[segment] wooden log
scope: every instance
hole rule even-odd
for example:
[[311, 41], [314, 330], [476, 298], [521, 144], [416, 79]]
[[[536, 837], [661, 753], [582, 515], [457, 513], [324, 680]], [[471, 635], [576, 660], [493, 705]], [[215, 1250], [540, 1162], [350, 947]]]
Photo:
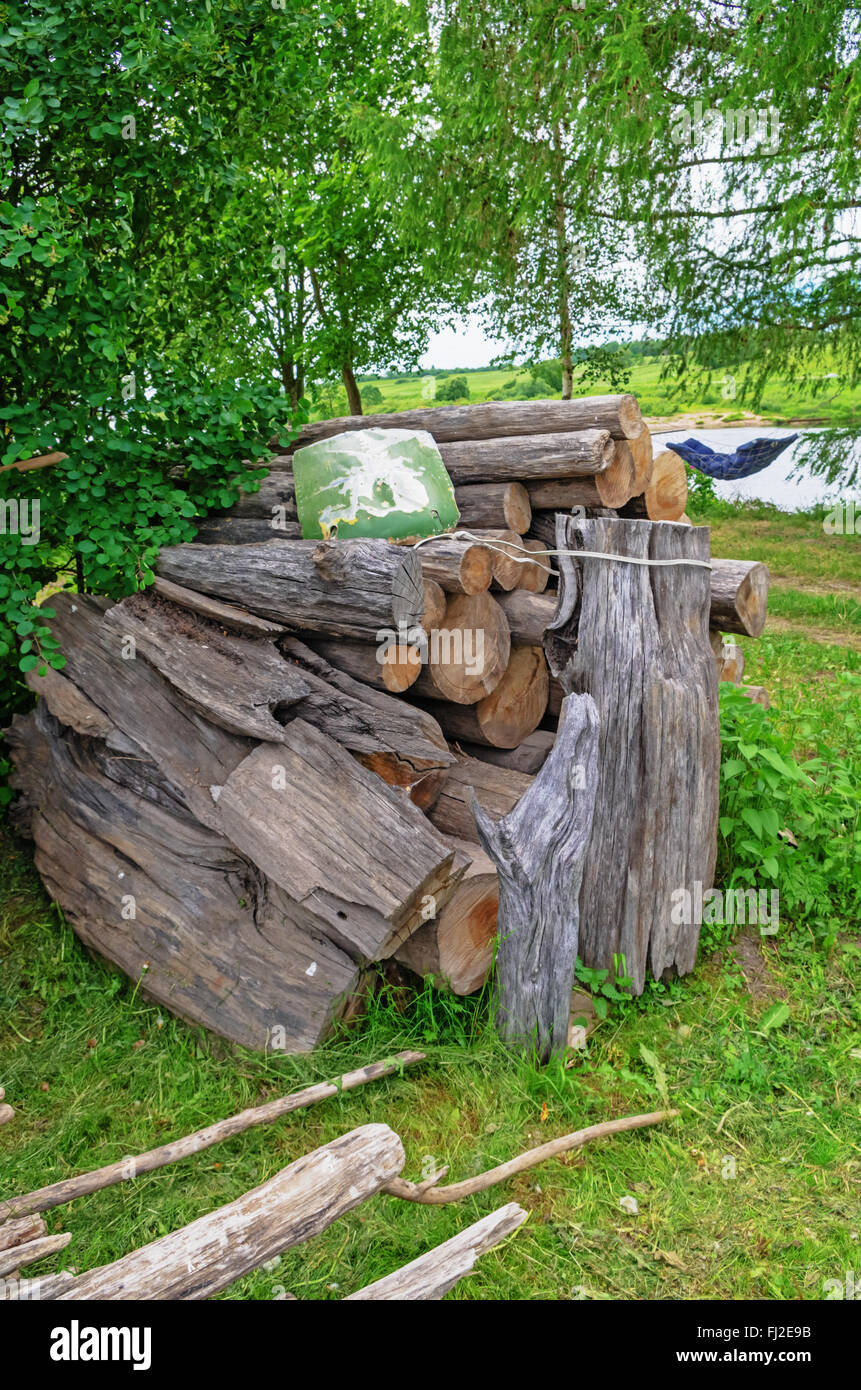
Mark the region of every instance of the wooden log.
[[212, 596], [237, 603], [255, 613], [299, 630], [308, 629], [324, 635], [374, 639], [381, 628], [421, 625], [425, 600], [420, 559], [416, 550], [376, 540], [316, 541], [275, 541], [241, 546], [178, 545], [161, 550], [157, 572], [167, 579]]
[[608, 467], [591, 477], [563, 475], [548, 481], [527, 481], [527, 488], [533, 512], [540, 510], [569, 510], [574, 506], [618, 508], [632, 496], [636, 474], [634, 460], [626, 442], [616, 441]]
[[44, 700], [52, 715], [62, 724], [88, 736], [105, 738], [113, 732], [114, 726], [110, 719], [70, 680], [49, 666], [42, 676], [35, 670], [26, 673], [25, 682], [38, 699]]
[[466, 528], [505, 529], [522, 535], [528, 531], [531, 518], [531, 509], [528, 493], [521, 482], [510, 482], [465, 484], [455, 489], [455, 496], [460, 515], [459, 525]]
[[426, 580], [435, 582], [447, 593], [475, 595], [485, 591], [490, 587], [492, 573], [492, 557], [490, 551], [483, 545], [442, 535], [415, 549], [420, 560], [422, 577]]
[[[707, 530], [612, 519], [577, 520], [559, 515], [559, 549], [601, 552], [594, 560], [560, 555], [560, 607], [545, 644], [550, 664], [565, 689], [593, 695], [600, 717], [599, 778], [594, 823], [580, 900], [580, 954], [587, 967], [613, 970], [613, 954], [622, 954], [636, 994], [643, 990], [647, 966], [656, 979], [694, 969], [700, 924], [674, 921], [674, 893], [697, 882], [711, 886], [716, 852], [720, 745], [714, 660], [708, 638], [709, 582]], [[603, 558], [608, 554], [700, 563], [654, 567]]]
[[[406, 790], [414, 803], [425, 811], [433, 804], [445, 779], [451, 759], [439, 725], [426, 713], [411, 709], [389, 695], [365, 685], [330, 664], [295, 638], [284, 638], [281, 644], [285, 656], [298, 665], [305, 675], [317, 677], [313, 693], [304, 707], [310, 722], [331, 733], [356, 756], [359, 762], [394, 787]], [[402, 754], [399, 749], [404, 732], [409, 741], [421, 740], [423, 747]]]
[[431, 897], [441, 907], [455, 886], [452, 851], [418, 808], [352, 759], [340, 745], [299, 718], [287, 725], [282, 743], [260, 743], [226, 781], [218, 800], [222, 826], [231, 843], [299, 903], [308, 903], [349, 953], [366, 962], [387, 957], [421, 923], [423, 906]]
[[[117, 1300], [200, 1300], [212, 1297], [244, 1274], [318, 1233], [384, 1187], [404, 1166], [404, 1151], [399, 1137], [384, 1124], [364, 1125], [291, 1163], [273, 1178], [211, 1213], [107, 1265], [87, 1271], [56, 1290], [56, 1301]], [[51, 1298], [50, 1279], [43, 1295]]]
[[526, 549], [535, 555], [535, 559], [531, 563], [521, 564], [518, 588], [527, 592], [539, 594], [545, 591], [553, 572], [551, 561], [551, 557], [544, 554], [546, 548], [541, 540], [526, 537], [523, 542]]
[[477, 841], [477, 831], [472, 806], [472, 792], [478, 796], [484, 809], [489, 816], [498, 818], [508, 814], [531, 785], [533, 778], [517, 771], [495, 766], [468, 756], [462, 756], [452, 765], [444, 787], [436, 804], [429, 813], [433, 823], [443, 834], [462, 840]]
[[632, 496], [642, 495], [651, 482], [653, 473], [654, 455], [651, 434], [645, 423], [639, 434], [627, 441], [633, 459], [635, 472], [634, 485]]
[[463, 751], [467, 756], [491, 763], [499, 767], [511, 769], [520, 773], [534, 774], [538, 772], [546, 760], [553, 746], [556, 732], [539, 728], [514, 749], [502, 749], [479, 745], [463, 744]]
[[528, 1213], [516, 1203], [510, 1203], [476, 1222], [442, 1244], [393, 1273], [350, 1295], [343, 1301], [438, 1301], [462, 1278], [472, 1272], [479, 1257], [505, 1240], [527, 1219]]
[[478, 844], [452, 839], [448, 842], [466, 862], [465, 871], [448, 901], [432, 919], [423, 923], [397, 951], [395, 959], [423, 978], [430, 977], [437, 988], [448, 988], [457, 995], [468, 995], [481, 988], [491, 967], [497, 924], [498, 886], [495, 866]]
[[283, 624], [268, 621], [233, 605], [220, 602], [205, 595], [176, 584], [157, 575], [151, 587], [153, 592], [165, 599], [214, 622], [226, 629], [250, 636], [266, 636], [273, 637], [283, 634], [286, 630]]
[[767, 689], [760, 686], [749, 686], [741, 685], [739, 688], [741, 694], [753, 702], [758, 704], [767, 710], [770, 706], [770, 697]]
[[712, 558], [710, 597], [710, 625], [720, 630], [759, 638], [764, 629], [767, 613], [767, 599], [770, 575], [766, 565], [757, 562]]
[[484, 812], [478, 799], [473, 806], [480, 842], [498, 868], [499, 896], [495, 1024], [503, 1039], [516, 1049], [544, 1061], [567, 1048], [570, 1002], [578, 945], [578, 901], [597, 792], [599, 716], [594, 701], [587, 696], [569, 696], [564, 702], [553, 750], [527, 792], [509, 814], [496, 822]]
[[357, 680], [375, 688], [394, 694], [404, 692], [414, 684], [422, 670], [421, 649], [415, 645], [392, 642], [382, 652], [380, 647], [344, 639], [327, 641], [323, 640], [309, 640], [309, 648], [329, 663]]
[[504, 675], [492, 693], [474, 704], [467, 706], [428, 700], [427, 709], [450, 738], [505, 748], [515, 748], [538, 727], [545, 712], [548, 694], [548, 672], [542, 649], [536, 646], [512, 647], [509, 664]]
[[310, 1050], [325, 1037], [360, 983], [357, 963], [328, 933], [327, 923], [311, 904], [300, 905], [232, 848], [224, 836], [204, 827], [188, 810], [182, 793], [139, 748], [134, 755], [114, 754], [105, 742], [63, 731], [41, 703], [33, 714], [16, 717], [7, 735], [16, 769], [10, 778], [35, 845], [35, 863], [46, 887], [85, 944], [129, 975], [145, 993], [177, 1014], [246, 1047], [263, 1050], [268, 1044], [290, 1052]]
[[522, 538], [516, 533], [509, 530], [477, 530], [475, 534], [487, 545], [490, 555], [492, 574], [492, 583], [494, 588], [509, 591], [518, 587], [525, 561], [525, 547]]
[[279, 522], [299, 522], [295, 496], [295, 486], [291, 471], [282, 471], [285, 467], [292, 471], [292, 460], [286, 456], [272, 463], [273, 470], [261, 481], [259, 489], [253, 492], [243, 491], [238, 500], [229, 511], [229, 516], [237, 518], [262, 518]]
[[447, 600], [445, 592], [439, 584], [433, 580], [425, 578], [424, 583], [424, 590], [425, 598], [423, 615], [421, 624], [425, 632], [429, 632], [440, 625], [445, 615]]
[[670, 450], [663, 450], [654, 458], [650, 480], [642, 495], [634, 496], [619, 509], [627, 517], [657, 521], [678, 521], [684, 513], [687, 504], [688, 488], [686, 467], [680, 456]]
[[497, 595], [497, 601], [507, 619], [513, 643], [524, 645], [538, 645], [543, 643], [545, 631], [553, 620], [557, 607], [556, 593], [544, 594], [533, 593], [523, 589], [517, 589], [510, 593]]
[[68, 1245], [71, 1239], [71, 1232], [43, 1236], [7, 1249], [0, 1250], [0, 1276], [4, 1276], [50, 1255], [57, 1253]]
[[743, 678], [745, 663], [745, 657], [743, 649], [736, 644], [723, 644], [720, 657], [716, 661], [718, 680], [740, 685]]
[[[235, 735], [270, 742], [283, 742], [289, 721], [300, 717], [358, 755], [373, 754], [389, 763], [392, 775], [385, 779], [404, 785], [399, 774], [406, 772], [413, 783], [417, 773], [445, 767], [449, 760], [440, 730], [427, 721], [420, 724], [406, 713], [398, 701], [376, 698], [369, 704], [370, 692], [358, 684], [336, 688], [313, 669], [313, 656], [293, 640], [288, 661], [267, 641], [224, 632], [207, 621], [142, 592], [124, 600], [106, 613], [103, 623], [116, 634], [117, 645], [130, 638], [136, 649], [200, 716]], [[127, 696], [133, 700], [136, 686], [132, 679]], [[375, 649], [367, 648], [375, 661]]]
[[415, 693], [435, 699], [442, 698], [460, 705], [470, 705], [491, 695], [504, 679], [510, 662], [511, 650], [508, 623], [500, 607], [488, 592], [471, 595], [455, 595], [450, 598], [443, 623], [429, 634], [427, 646], [427, 665], [415, 684]]
[[588, 429], [577, 432], [494, 438], [464, 442], [443, 443], [439, 447], [446, 470], [456, 486], [481, 482], [517, 481], [523, 483], [528, 479], [554, 478], [601, 474], [614, 463], [616, 445], [607, 430]]
[[[614, 438], [636, 437], [642, 429], [643, 418], [635, 396], [628, 394], [576, 398], [569, 401], [490, 402], [463, 406], [431, 407], [367, 416], [342, 417], [313, 423], [303, 427], [297, 439], [288, 446], [292, 449], [353, 429], [393, 428], [429, 431], [438, 443], [599, 429], [609, 431]], [[276, 440], [271, 447], [279, 447]]]
[[[5, 1251], [13, 1247], [33, 1240], [47, 1234], [47, 1226], [44, 1220], [37, 1215], [28, 1215], [13, 1219], [5, 1219], [0, 1214], [0, 1251]], [[0, 1204], [0, 1213], [5, 1209], [5, 1204]]]
[[244, 545], [268, 542], [272, 540], [300, 540], [302, 536], [300, 524], [295, 520], [282, 520], [278, 517], [271, 518], [239, 517], [229, 514], [225, 516], [211, 515], [203, 519], [196, 529], [195, 543], [209, 545]]
[[[183, 1137], [138, 1155], [127, 1157], [98, 1169], [75, 1176], [0, 1203], [0, 1217], [21, 1213], [20, 1218], [7, 1220], [0, 1228], [0, 1249], [44, 1233], [47, 1227], [41, 1218], [33, 1215], [124, 1181], [133, 1179], [191, 1156], [250, 1129], [273, 1122], [296, 1110], [310, 1106], [373, 1081], [398, 1073], [400, 1069], [424, 1060], [425, 1054], [413, 1051], [397, 1053], [391, 1060], [373, 1063], [342, 1075], [334, 1082], [322, 1082], [242, 1111]], [[14, 1238], [4, 1240], [4, 1233]]]

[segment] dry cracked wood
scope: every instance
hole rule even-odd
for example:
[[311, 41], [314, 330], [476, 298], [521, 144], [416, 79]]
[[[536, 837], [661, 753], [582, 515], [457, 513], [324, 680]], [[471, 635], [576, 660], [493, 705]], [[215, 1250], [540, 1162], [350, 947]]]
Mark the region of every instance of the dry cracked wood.
[[308, 629], [326, 635], [373, 639], [381, 628], [420, 625], [425, 604], [420, 561], [417, 551], [376, 539], [336, 541], [272, 540], [264, 543], [234, 546], [187, 544], [162, 549], [158, 563], [158, 574], [176, 583], [240, 605], [257, 614], [299, 630]]
[[297, 520], [285, 521], [273, 516], [269, 519], [263, 518], [212, 515], [204, 519], [197, 527], [194, 543], [210, 545], [243, 545], [265, 543], [274, 540], [302, 540], [301, 528]]
[[475, 440], [596, 429], [608, 430], [615, 439], [638, 436], [643, 426], [643, 418], [635, 396], [629, 394], [577, 398], [569, 401], [492, 402], [462, 406], [432, 407], [368, 416], [342, 417], [306, 425], [290, 447], [294, 448], [353, 429], [388, 428], [428, 430], [438, 442]]
[[516, 1203], [510, 1203], [474, 1223], [447, 1241], [398, 1270], [351, 1295], [345, 1301], [431, 1301], [441, 1299], [459, 1280], [472, 1271], [478, 1258], [510, 1236], [528, 1217], [528, 1213]]
[[109, 1264], [88, 1271], [52, 1290], [52, 1279], [43, 1280], [42, 1297], [65, 1301], [98, 1300], [199, 1300], [209, 1298], [258, 1266], [313, 1236], [386, 1186], [403, 1169], [404, 1153], [400, 1138], [384, 1124], [362, 1126], [291, 1163], [274, 1177], [217, 1210]]
[[456, 883], [452, 851], [418, 808], [360, 765], [337, 743], [298, 718], [286, 726], [281, 743], [260, 743], [228, 778], [218, 799], [221, 823], [232, 844], [297, 901], [310, 907], [326, 924], [327, 935], [364, 960], [375, 960], [390, 954], [420, 923], [428, 898], [442, 906]]
[[498, 767], [471, 757], [460, 756], [449, 770], [446, 783], [435, 806], [430, 813], [431, 820], [445, 835], [468, 841], [477, 841], [477, 833], [472, 806], [472, 791], [476, 793], [484, 810], [490, 815], [497, 818], [508, 814], [533, 782], [532, 776], [503, 767]]
[[174, 1012], [247, 1047], [263, 1049], [274, 1035], [283, 1050], [304, 1051], [319, 1043], [345, 1008], [359, 981], [356, 959], [328, 936], [324, 918], [277, 887], [227, 841], [192, 818], [179, 791], [140, 750], [137, 755], [115, 754], [103, 742], [64, 730], [41, 704], [34, 714], [16, 717], [7, 735], [16, 767], [10, 783], [22, 793], [22, 813], [28, 816], [39, 874], [85, 944], [120, 967], [149, 994]]
[[647, 967], [655, 978], [691, 971], [695, 963], [699, 925], [674, 922], [673, 891], [712, 883], [716, 846], [720, 749], [716, 674], [708, 634], [709, 592], [709, 540], [707, 529], [615, 519], [578, 520], [558, 516], [558, 548], [662, 560], [694, 560], [700, 564], [652, 566], [608, 559], [560, 556], [560, 611], [545, 641], [551, 667], [566, 691], [592, 694], [600, 716], [598, 790], [593, 827], [580, 900], [580, 954], [586, 967], [612, 970], [614, 954], [622, 954], [636, 993], [642, 992]]
[[544, 716], [548, 700], [549, 680], [543, 649], [539, 646], [512, 647], [509, 663], [503, 676], [491, 693], [474, 704], [461, 705], [435, 700], [428, 701], [427, 709], [450, 738], [505, 748], [515, 748], [536, 729]]
[[283, 634], [286, 630], [283, 624], [271, 622], [234, 605], [224, 603], [156, 576], [151, 587], [152, 592], [231, 631], [251, 636], [275, 636]]
[[396, 959], [421, 977], [431, 977], [438, 988], [447, 988], [457, 995], [467, 995], [482, 987], [491, 965], [497, 924], [498, 890], [496, 867], [478, 844], [452, 839], [451, 846], [466, 860], [466, 870], [448, 901], [437, 915], [422, 924], [397, 951]]
[[571, 994], [578, 944], [578, 900], [597, 791], [598, 712], [591, 697], [571, 695], [564, 701], [554, 748], [529, 788], [507, 816], [494, 821], [476, 800], [473, 808], [480, 842], [497, 867], [499, 889], [496, 1027], [507, 1044], [543, 1060], [566, 1051]]
[[499, 749], [481, 745], [463, 744], [463, 751], [467, 756], [488, 762], [502, 768], [533, 775], [538, 772], [546, 760], [553, 746], [556, 732], [540, 728], [526, 738], [514, 749]]
[[[0, 1251], [46, 1233], [45, 1221], [31, 1213], [41, 1212], [124, 1181], [131, 1180], [200, 1152], [249, 1129], [273, 1122], [298, 1109], [310, 1106], [373, 1081], [398, 1073], [403, 1068], [424, 1060], [425, 1054], [407, 1050], [387, 1059], [341, 1075], [335, 1082], [322, 1082], [245, 1110], [149, 1151], [58, 1182], [0, 1203]], [[24, 1213], [16, 1219], [2, 1220]]]
[[4, 1276], [66, 1248], [72, 1237], [70, 1232], [52, 1235], [47, 1235], [0, 1250], [0, 1276]]

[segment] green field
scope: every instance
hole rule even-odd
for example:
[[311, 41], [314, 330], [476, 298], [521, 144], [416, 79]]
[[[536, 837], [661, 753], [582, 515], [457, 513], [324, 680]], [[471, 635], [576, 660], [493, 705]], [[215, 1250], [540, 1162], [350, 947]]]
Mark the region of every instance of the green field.
[[[662, 379], [663, 365], [658, 358], [639, 359], [633, 367], [626, 389], [637, 395], [646, 417], [666, 419], [680, 414], [705, 421], [743, 422], [750, 411], [739, 401], [744, 369], [715, 370], [710, 383], [697, 386]], [[856, 424], [861, 416], [861, 383], [835, 390], [839, 384], [825, 374], [816, 381], [797, 386], [778, 376], [767, 386], [758, 414], [776, 426], [799, 421], [837, 425]], [[448, 377], [465, 375], [471, 402], [504, 397], [529, 380], [529, 372], [512, 368], [465, 371], [454, 369], [428, 386], [431, 376], [420, 373], [382, 379], [361, 378], [363, 388], [371, 383], [379, 388], [384, 401], [364, 407], [368, 414], [411, 408], [436, 403], [428, 393], [439, 388]], [[346, 399], [341, 390], [328, 393], [315, 413], [326, 415], [346, 413]], [[575, 379], [574, 395], [612, 392], [610, 381], [600, 381], [578, 389]], [[734, 375], [738, 394], [734, 400], [723, 394], [731, 390], [730, 376]], [[553, 391], [541, 394], [560, 395]]]
[[[428, 1061], [400, 1076], [332, 1100], [178, 1164], [48, 1213], [49, 1227], [73, 1233], [67, 1251], [42, 1269], [104, 1263], [232, 1199], [321, 1143], [370, 1120], [388, 1123], [404, 1138], [409, 1179], [445, 1163], [456, 1181], [555, 1136], [608, 1118], [673, 1104], [681, 1116], [657, 1129], [621, 1136], [544, 1165], [472, 1200], [432, 1209], [377, 1197], [282, 1259], [277, 1268], [242, 1278], [222, 1297], [269, 1300], [286, 1288], [302, 1299], [337, 1299], [392, 1270], [508, 1200], [529, 1210], [528, 1223], [448, 1296], [453, 1299], [822, 1299], [826, 1282], [859, 1270], [861, 1221], [861, 956], [858, 868], [861, 827], [861, 654], [849, 641], [857, 636], [861, 577], [858, 540], [826, 537], [817, 518], [723, 508], [714, 528], [714, 553], [765, 557], [779, 575], [783, 612], [759, 642], [745, 641], [748, 681], [771, 690], [771, 714], [725, 692], [720, 882], [743, 882], [769, 854], [766, 806], [798, 843], [775, 839], [782, 907], [779, 935], [761, 939], [755, 928], [706, 930], [696, 973], [668, 986], [651, 985], [639, 1002], [598, 999], [599, 1017], [586, 1050], [542, 1070], [508, 1057], [494, 1039], [486, 997], [461, 1000], [384, 988], [364, 1021], [307, 1058], [251, 1055], [179, 1022], [84, 950], [38, 883], [28, 847], [7, 830], [2, 839], [3, 906], [0, 933], [0, 1078], [16, 1114], [0, 1131], [1, 1198], [146, 1149], [247, 1106], [411, 1045], [425, 1049]], [[805, 767], [799, 777], [764, 780], [789, 749]], [[838, 594], [847, 607], [812, 613], [810, 591]], [[636, 1198], [637, 1216], [619, 1207], [623, 1196]]]

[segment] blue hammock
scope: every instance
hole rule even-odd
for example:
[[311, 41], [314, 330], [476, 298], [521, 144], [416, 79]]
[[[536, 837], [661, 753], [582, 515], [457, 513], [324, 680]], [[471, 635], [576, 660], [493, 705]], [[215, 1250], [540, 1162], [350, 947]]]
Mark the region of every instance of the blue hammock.
[[766, 468], [792, 443], [799, 437], [797, 433], [780, 439], [760, 438], [742, 444], [731, 454], [718, 453], [707, 445], [694, 439], [689, 439], [681, 443], [667, 443], [665, 447], [679, 454], [685, 462], [708, 476], [720, 480], [735, 480], [752, 475]]

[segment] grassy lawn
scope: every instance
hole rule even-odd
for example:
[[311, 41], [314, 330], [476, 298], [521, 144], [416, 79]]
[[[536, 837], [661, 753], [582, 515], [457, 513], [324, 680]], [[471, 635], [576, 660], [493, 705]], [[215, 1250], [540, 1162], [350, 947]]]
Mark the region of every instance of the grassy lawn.
[[[425, 1208], [377, 1197], [279, 1262], [236, 1283], [223, 1298], [270, 1299], [284, 1288], [304, 1299], [336, 1299], [406, 1262], [505, 1201], [518, 1200], [531, 1214], [525, 1226], [448, 1296], [455, 1299], [822, 1299], [824, 1282], [861, 1271], [861, 941], [850, 910], [851, 839], [859, 820], [806, 830], [788, 806], [780, 814], [795, 830], [804, 873], [835, 886], [800, 908], [802, 889], [789, 889], [778, 936], [761, 938], [756, 928], [706, 930], [695, 975], [647, 990], [641, 1001], [610, 1003], [583, 1052], [540, 1071], [507, 1056], [494, 1040], [485, 999], [453, 1000], [429, 991], [411, 998], [385, 990], [361, 1024], [306, 1059], [249, 1055], [174, 1019], [85, 952], [39, 886], [27, 848], [7, 831], [0, 842], [4, 896], [0, 926], [0, 1078], [17, 1115], [0, 1130], [1, 1197], [146, 1149], [244, 1107], [407, 1046], [425, 1049], [428, 1061], [411, 1070], [228, 1142], [187, 1161], [48, 1213], [49, 1227], [73, 1233], [68, 1250], [46, 1268], [101, 1264], [232, 1199], [321, 1143], [367, 1121], [387, 1122], [403, 1137], [407, 1153], [406, 1176], [416, 1180], [445, 1162], [456, 1181], [555, 1136], [612, 1117], [661, 1107], [667, 1098], [682, 1114], [660, 1128], [627, 1134], [544, 1165], [481, 1196], [447, 1208]], [[848, 807], [861, 782], [861, 653], [846, 641], [859, 631], [859, 541], [825, 536], [817, 519], [735, 513], [715, 522], [713, 552], [766, 559], [778, 576], [775, 631], [746, 646], [746, 681], [770, 689], [773, 708], [757, 738], [783, 739], [810, 768], [823, 808], [840, 786]], [[754, 850], [729, 829], [722, 836], [720, 869], [725, 878]], [[753, 768], [759, 754], [744, 726], [738, 746]], [[732, 812], [733, 782], [726, 781], [723, 813]], [[623, 1196], [636, 1198], [636, 1216], [619, 1207]]]
[[[684, 411], [686, 417], [700, 418], [704, 422], [744, 423], [750, 411], [737, 400], [726, 399], [722, 393], [730, 389], [729, 376], [733, 375], [740, 391], [744, 368], [715, 369], [711, 382], [698, 387], [662, 379], [663, 365], [656, 357], [636, 360], [627, 389], [638, 396], [644, 415], [654, 418], [670, 417]], [[776, 376], [766, 388], [758, 416], [778, 426], [797, 421], [843, 425], [857, 423], [861, 411], [861, 384], [836, 388], [840, 384], [824, 376], [818, 383], [797, 384]], [[366, 406], [366, 414], [401, 410], [435, 403], [428, 396], [427, 378], [421, 372], [373, 381], [383, 396], [382, 402]], [[447, 376], [466, 375], [470, 402], [499, 398], [518, 383], [528, 381], [529, 373], [510, 368], [452, 371]], [[575, 395], [612, 392], [610, 381], [599, 381], [584, 388], [575, 387]], [[346, 413], [346, 402], [335, 393], [321, 413], [327, 415]], [[437, 390], [445, 379], [437, 378]]]

